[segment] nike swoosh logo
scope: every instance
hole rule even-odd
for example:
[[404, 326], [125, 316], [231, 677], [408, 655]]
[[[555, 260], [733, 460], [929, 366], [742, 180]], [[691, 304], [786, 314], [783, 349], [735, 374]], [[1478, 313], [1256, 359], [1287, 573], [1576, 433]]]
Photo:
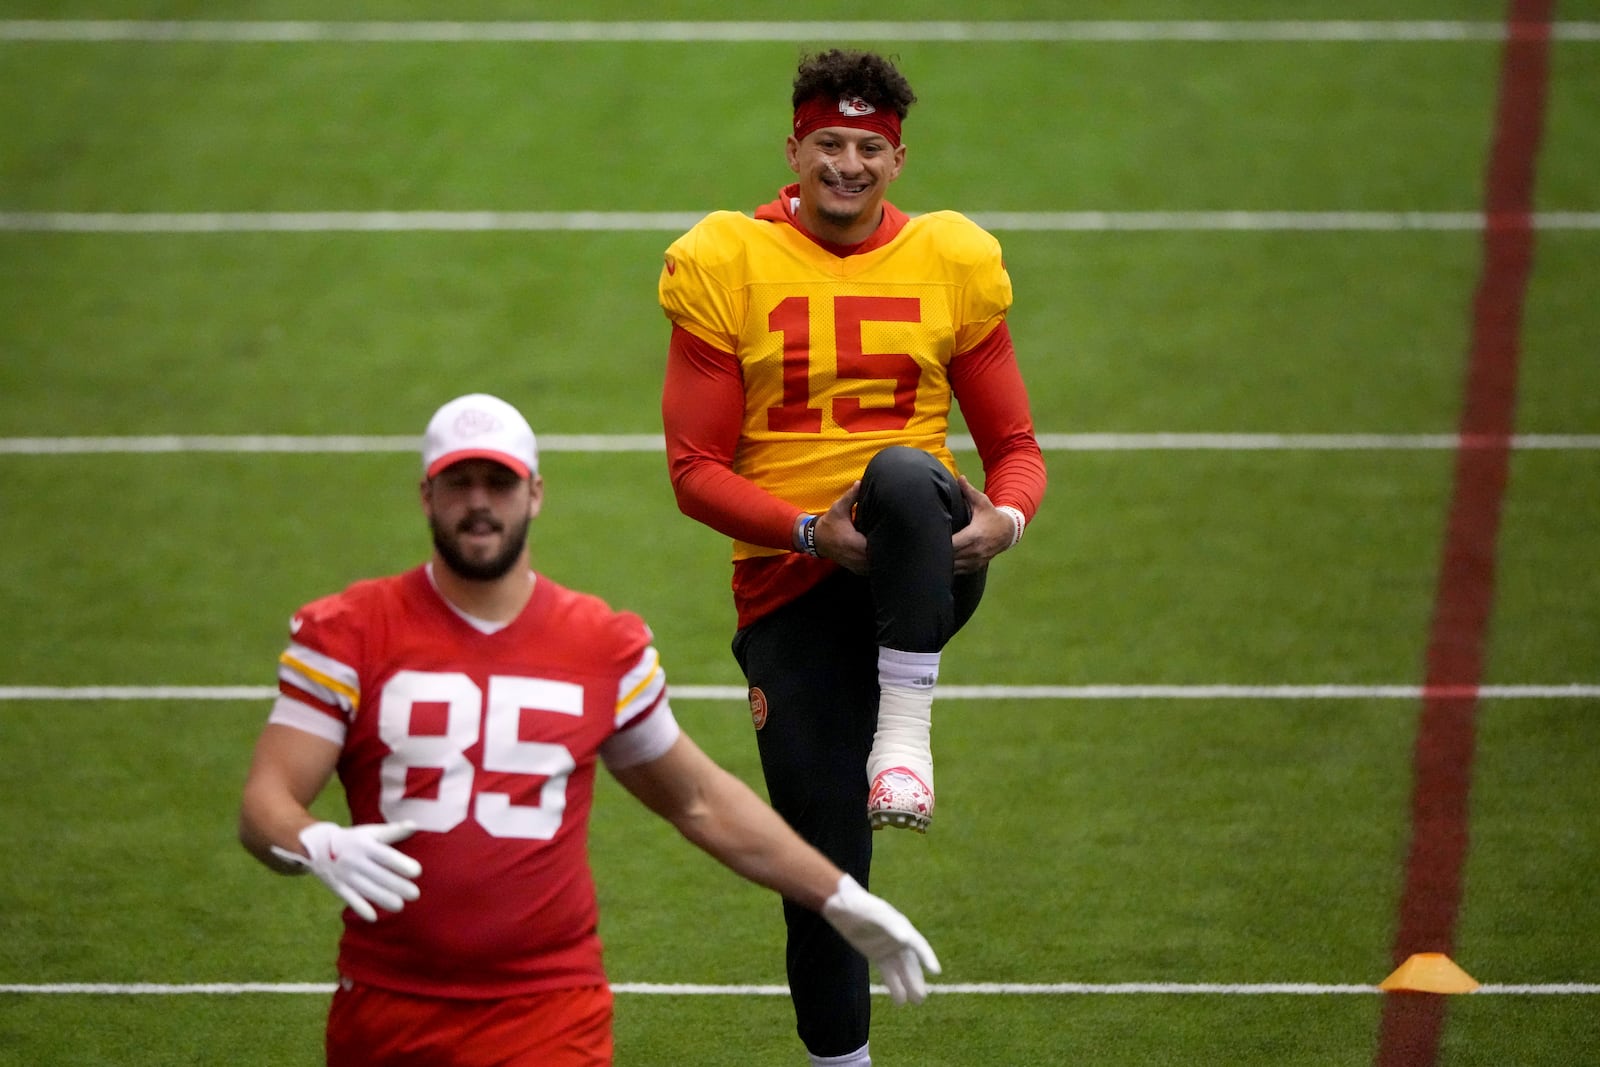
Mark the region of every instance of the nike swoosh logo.
[[292, 634], [297, 634], [303, 625], [302, 619], [297, 616], [291, 618], [289, 627]]

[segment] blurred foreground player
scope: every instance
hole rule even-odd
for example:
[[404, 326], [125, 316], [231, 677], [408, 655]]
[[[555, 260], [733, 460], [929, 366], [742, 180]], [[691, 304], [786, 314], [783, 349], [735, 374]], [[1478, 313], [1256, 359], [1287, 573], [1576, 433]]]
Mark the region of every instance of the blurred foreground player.
[[[938, 960], [911, 923], [804, 842], [742, 782], [716, 765], [678, 727], [668, 703], [665, 678], [645, 622], [531, 571], [525, 533], [544, 502], [534, 435], [521, 414], [498, 398], [477, 394], [452, 399], [432, 417], [424, 439], [420, 502], [433, 536], [432, 560], [401, 575], [358, 582], [295, 613], [279, 668], [279, 696], [258, 741], [242, 797], [239, 838], [260, 861], [281, 873], [313, 872], [347, 904], [326, 1038], [327, 1063], [336, 1067], [399, 1065], [603, 1067], [612, 1063], [612, 998], [602, 966], [595, 890], [585, 851], [597, 758], [637, 798], [731, 870], [820, 915], [877, 965], [896, 1000], [921, 1001]], [[347, 796], [352, 826], [320, 821], [307, 810], [336, 771]]]

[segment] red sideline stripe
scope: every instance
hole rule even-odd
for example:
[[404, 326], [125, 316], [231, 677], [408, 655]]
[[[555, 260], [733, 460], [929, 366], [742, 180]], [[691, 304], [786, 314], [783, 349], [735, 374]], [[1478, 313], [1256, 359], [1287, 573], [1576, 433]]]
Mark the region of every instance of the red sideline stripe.
[[[1454, 484], [1427, 655], [1426, 687], [1415, 745], [1411, 840], [1393, 959], [1396, 967], [1415, 952], [1452, 952], [1468, 838], [1468, 805], [1484, 647], [1494, 590], [1496, 545], [1501, 507], [1508, 478], [1523, 306], [1532, 265], [1534, 238], [1532, 219], [1535, 162], [1542, 134], [1554, 0], [1511, 0], [1492, 147], [1487, 172], [1483, 270], [1475, 299], [1471, 355], [1466, 378], [1460, 433], [1492, 442], [1492, 447], [1459, 448], [1455, 460]], [[1386, 995], [1376, 1060], [1379, 1067], [1430, 1067], [1436, 1062], [1445, 1012], [1445, 996], [1409, 994]]]

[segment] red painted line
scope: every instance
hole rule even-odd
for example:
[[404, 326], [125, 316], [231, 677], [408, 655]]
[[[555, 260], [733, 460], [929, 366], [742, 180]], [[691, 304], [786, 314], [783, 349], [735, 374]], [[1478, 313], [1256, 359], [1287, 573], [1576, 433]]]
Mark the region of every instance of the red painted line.
[[[1484, 649], [1494, 591], [1496, 543], [1509, 470], [1524, 301], [1532, 266], [1534, 239], [1532, 220], [1535, 164], [1542, 134], [1554, 0], [1511, 0], [1485, 194], [1488, 223], [1483, 238], [1483, 267], [1475, 298], [1472, 340], [1460, 427], [1461, 437], [1479, 445], [1456, 450], [1453, 489], [1427, 653], [1425, 693], [1415, 741], [1412, 830], [1393, 957], [1395, 967], [1416, 952], [1452, 952], [1468, 843], [1468, 807]], [[1446, 996], [1400, 992], [1385, 996], [1376, 1061], [1379, 1067], [1433, 1067], [1444, 1024]]]

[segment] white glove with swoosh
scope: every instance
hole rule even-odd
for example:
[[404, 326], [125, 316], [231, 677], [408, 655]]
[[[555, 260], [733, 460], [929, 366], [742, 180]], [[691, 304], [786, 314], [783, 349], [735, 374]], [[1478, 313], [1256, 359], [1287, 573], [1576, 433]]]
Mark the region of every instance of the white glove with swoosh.
[[377, 920], [376, 905], [390, 912], [400, 912], [406, 902], [417, 900], [421, 892], [413, 881], [422, 873], [419, 861], [389, 846], [408, 837], [417, 830], [414, 823], [408, 821], [396, 823], [362, 824], [346, 828], [330, 822], [313, 823], [298, 835], [306, 856], [273, 845], [270, 851], [280, 859], [308, 868], [353, 910], [369, 923]]
[[938, 975], [941, 967], [930, 945], [906, 917], [886, 901], [868, 892], [847, 873], [841, 879], [835, 892], [823, 905], [822, 915], [846, 940], [879, 968], [895, 1004], [920, 1003], [926, 998], [927, 984], [923, 969]]

